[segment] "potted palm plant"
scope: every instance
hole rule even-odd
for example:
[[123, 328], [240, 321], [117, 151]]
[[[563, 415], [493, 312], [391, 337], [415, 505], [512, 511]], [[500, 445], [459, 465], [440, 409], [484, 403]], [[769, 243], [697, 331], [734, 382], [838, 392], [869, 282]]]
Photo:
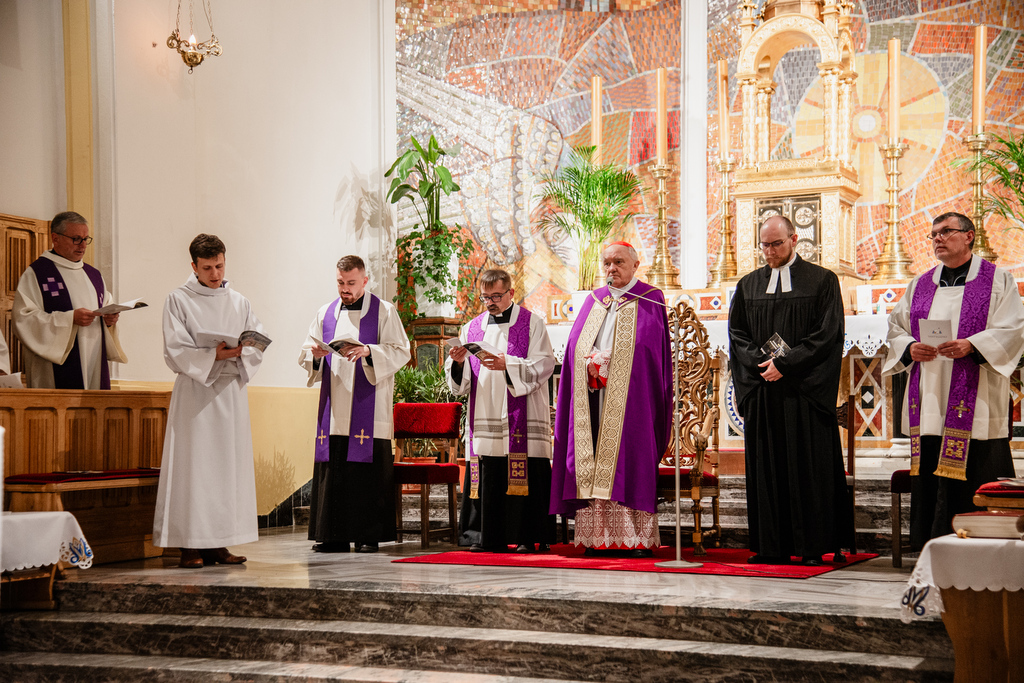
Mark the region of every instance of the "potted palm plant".
[[[576, 243], [578, 258], [578, 286], [581, 291], [590, 290], [601, 284], [600, 256], [603, 243], [611, 233], [635, 215], [629, 207], [642, 191], [641, 181], [633, 172], [608, 164], [596, 164], [594, 158], [595, 146], [580, 146], [572, 150], [569, 164], [541, 180], [541, 198], [552, 210], [542, 218], [542, 227], [555, 227], [565, 231]], [[574, 310], [578, 310], [577, 302], [574, 297]]]
[[1005, 219], [1013, 229], [1024, 229], [1024, 132], [1018, 139], [1011, 134], [1005, 138], [997, 134], [991, 135], [995, 144], [978, 157], [955, 160], [954, 164], [958, 166], [970, 164], [970, 172], [980, 171], [994, 182], [994, 186], [984, 195], [983, 204], [984, 211], [998, 215]]

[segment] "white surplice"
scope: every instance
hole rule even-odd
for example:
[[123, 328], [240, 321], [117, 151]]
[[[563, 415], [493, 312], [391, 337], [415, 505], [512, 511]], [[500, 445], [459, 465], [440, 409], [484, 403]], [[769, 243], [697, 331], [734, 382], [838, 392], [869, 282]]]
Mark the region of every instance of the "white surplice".
[[[99, 389], [101, 380], [102, 340], [106, 337], [107, 361], [126, 363], [128, 358], [119, 344], [117, 326], [107, 327], [100, 316], [90, 325], [84, 328], [73, 324], [73, 311], [46, 313], [36, 274], [30, 266], [22, 275], [18, 285], [12, 311], [14, 332], [23, 344], [27, 385], [31, 388], [54, 388], [53, 364], [63, 364], [78, 339], [85, 389]], [[99, 309], [97, 293], [81, 261], [75, 262], [66, 259], [48, 250], [41, 256], [54, 262], [63, 279], [71, 298], [73, 309], [82, 308], [93, 310]], [[110, 303], [110, 293], [104, 290], [103, 305]]]
[[9, 352], [7, 344], [2, 333], [0, 333], [0, 371], [4, 374], [10, 374], [11, 370]]
[[[411, 359], [409, 341], [395, 306], [381, 299], [378, 312], [378, 343], [369, 345], [372, 361], [372, 366], [364, 359], [360, 365], [368, 381], [375, 387], [374, 420], [374, 439], [391, 439], [393, 435], [393, 408], [394, 374]], [[331, 354], [331, 414], [330, 435], [349, 435], [356, 364], [337, 354]], [[361, 311], [341, 310], [340, 302], [323, 305], [310, 325], [309, 335], [328, 342], [347, 337], [358, 339], [360, 319], [369, 312], [370, 292], [364, 295]], [[298, 362], [308, 373], [307, 386], [311, 387], [321, 380], [323, 361], [314, 365], [312, 351], [313, 341], [308, 337], [301, 350]], [[323, 319], [331, 304], [335, 305], [336, 326], [334, 339], [323, 339]], [[311, 430], [316, 420], [311, 420]]]
[[[1010, 378], [1024, 351], [1024, 308], [1014, 278], [1008, 271], [997, 268], [994, 277], [986, 330], [967, 338], [986, 361], [980, 368], [977, 402], [974, 410], [971, 438], [983, 440], [1007, 437]], [[945, 421], [953, 361], [937, 359], [921, 363], [920, 382], [921, 420], [921, 435], [941, 435]], [[888, 351], [883, 370], [883, 374], [893, 374], [909, 369], [900, 360], [910, 344], [916, 341], [911, 335], [910, 310], [915, 289], [923, 274], [913, 280], [889, 317]], [[957, 337], [964, 287], [937, 287], [927, 319], [951, 319], [953, 336]], [[981, 257], [973, 257], [967, 276], [967, 282], [973, 281], [980, 271]], [[903, 425], [909, 425], [909, 384], [903, 404]], [[942, 268], [938, 267], [933, 274], [933, 281], [938, 284]]]
[[215, 548], [253, 542], [258, 539], [253, 449], [246, 387], [260, 367], [263, 353], [252, 346], [243, 349], [241, 357], [217, 361], [215, 348], [198, 348], [194, 337], [201, 331], [237, 336], [248, 330], [264, 331], [245, 297], [229, 288], [227, 281], [217, 290], [202, 286], [193, 273], [184, 285], [169, 293], [163, 310], [164, 360], [177, 375], [173, 389], [164, 444], [154, 522], [154, 544], [160, 547]]
[[[526, 357], [522, 358], [506, 354], [505, 359], [510, 386], [506, 383], [505, 372], [493, 371], [480, 364], [472, 429], [474, 452], [480, 456], [507, 456], [509, 441], [507, 394], [527, 397], [527, 452], [529, 457], [550, 459], [552, 450], [550, 415], [547, 384], [556, 363], [543, 318], [533, 314], [530, 321], [529, 346]], [[489, 324], [489, 315], [485, 311], [481, 327], [484, 333], [483, 341], [506, 353], [509, 328], [517, 322], [523, 309], [514, 304], [509, 324]], [[451, 369], [454, 362], [449, 355], [445, 362], [445, 374], [450, 388], [455, 395], [469, 395], [471, 370], [468, 359], [464, 361], [461, 382], [457, 384], [452, 380]], [[466, 343], [469, 327], [468, 323], [461, 329], [460, 340]]]

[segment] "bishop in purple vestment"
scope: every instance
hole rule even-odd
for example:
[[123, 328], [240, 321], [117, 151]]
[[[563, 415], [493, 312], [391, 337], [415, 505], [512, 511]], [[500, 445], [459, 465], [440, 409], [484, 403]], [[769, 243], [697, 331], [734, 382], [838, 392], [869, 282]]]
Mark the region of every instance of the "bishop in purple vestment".
[[636, 556], [650, 556], [652, 549], [660, 544], [656, 512], [656, 490], [659, 460], [667, 448], [671, 425], [672, 375], [667, 318], [662, 291], [635, 278], [639, 262], [637, 252], [626, 242], [610, 244], [603, 252], [603, 265], [610, 284], [593, 291], [581, 308], [570, 335], [565, 352], [557, 402], [552, 473], [551, 513], [575, 516], [575, 542], [594, 554], [603, 550], [631, 549]]

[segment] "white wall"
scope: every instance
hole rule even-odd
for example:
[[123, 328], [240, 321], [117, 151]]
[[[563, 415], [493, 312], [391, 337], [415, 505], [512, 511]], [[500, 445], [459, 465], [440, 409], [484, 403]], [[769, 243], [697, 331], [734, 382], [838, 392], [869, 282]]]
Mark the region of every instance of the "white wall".
[[[120, 379], [171, 380], [161, 354], [160, 310], [167, 292], [183, 283], [190, 271], [187, 245], [198, 232], [217, 233], [227, 244], [227, 278], [250, 299], [273, 340], [255, 384], [269, 386], [303, 386], [305, 378], [295, 362], [310, 321], [319, 306], [335, 296], [334, 263], [347, 252], [372, 258], [371, 287], [392, 280], [378, 268], [388, 241], [381, 227], [380, 178], [394, 155], [394, 0], [309, 0], [283, 3], [272, 0], [223, 0], [213, 4], [214, 24], [225, 54], [206, 61], [191, 74], [165, 42], [174, 25], [176, 3], [172, 0], [114, 1], [106, 20], [113, 24], [114, 45], [112, 66], [97, 68], [113, 68], [113, 136], [99, 154], [111, 153], [117, 294], [121, 298], [145, 297], [151, 308], [122, 315], [120, 335], [131, 362], [120, 368]], [[209, 32], [196, 4], [196, 36], [203, 41]]]
[[62, 18], [60, 0], [0, 0], [0, 213], [47, 219], [66, 208], [66, 172]]

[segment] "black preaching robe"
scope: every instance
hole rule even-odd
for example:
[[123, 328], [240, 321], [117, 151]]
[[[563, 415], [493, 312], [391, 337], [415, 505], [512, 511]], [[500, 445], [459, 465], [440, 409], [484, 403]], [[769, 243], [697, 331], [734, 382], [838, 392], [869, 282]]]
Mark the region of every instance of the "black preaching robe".
[[[751, 550], [763, 556], [820, 558], [823, 554], [853, 545], [853, 525], [844, 471], [836, 412], [844, 339], [844, 316], [840, 285], [834, 273], [797, 257], [790, 267], [792, 291], [783, 294], [781, 277], [774, 294], [766, 294], [772, 268], [765, 266], [741, 278], [732, 300], [729, 314], [730, 364], [740, 414], [744, 420], [747, 510]], [[760, 348], [777, 332], [792, 349], [774, 364], [783, 377], [775, 382], [764, 381], [758, 364], [768, 359]]]
[[396, 540], [395, 493], [393, 469], [394, 461], [390, 439], [374, 439], [372, 463], [348, 462], [348, 436], [332, 434], [329, 438], [329, 462], [315, 462], [311, 487], [310, 514], [308, 538], [318, 542], [354, 542], [358, 545]]

